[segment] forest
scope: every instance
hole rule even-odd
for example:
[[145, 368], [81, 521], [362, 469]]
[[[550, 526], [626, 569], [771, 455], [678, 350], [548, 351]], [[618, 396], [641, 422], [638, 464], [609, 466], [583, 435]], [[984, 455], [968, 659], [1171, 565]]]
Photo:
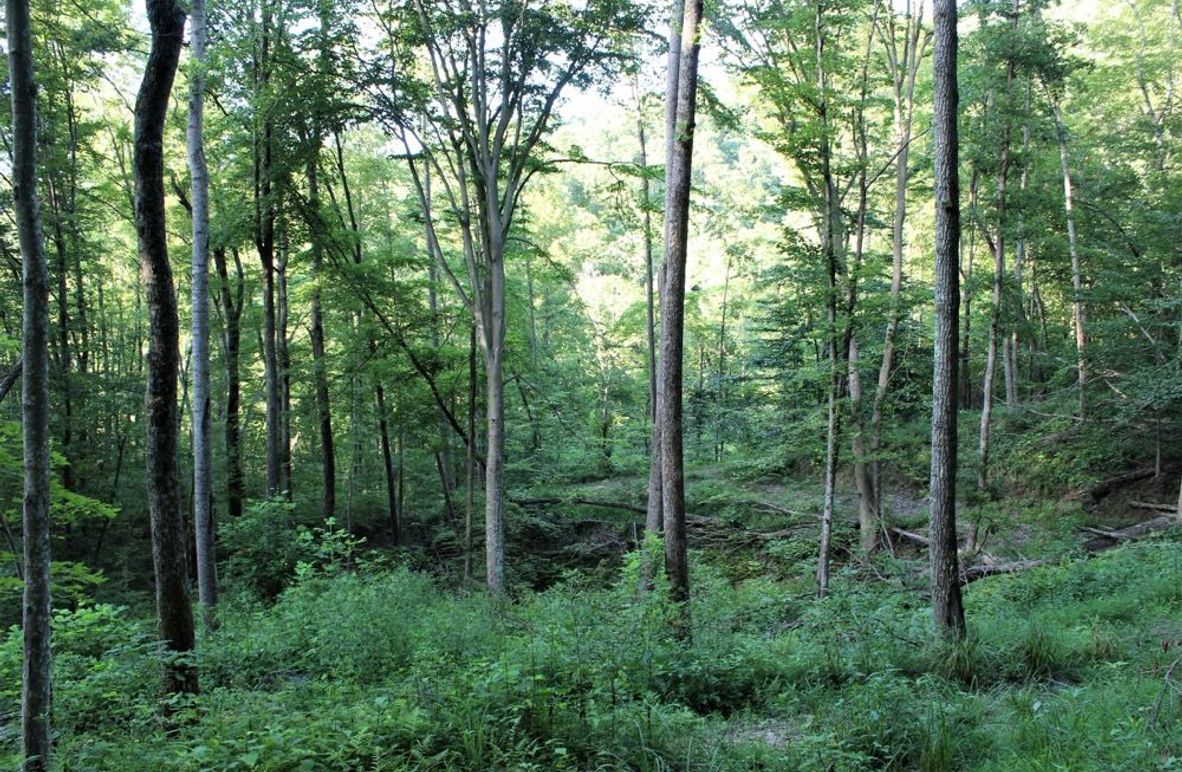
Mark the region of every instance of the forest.
[[24, 770], [1182, 770], [1182, 207], [1182, 10], [1178, 0], [186, 0], [5, 0], [0, 218], [0, 766]]

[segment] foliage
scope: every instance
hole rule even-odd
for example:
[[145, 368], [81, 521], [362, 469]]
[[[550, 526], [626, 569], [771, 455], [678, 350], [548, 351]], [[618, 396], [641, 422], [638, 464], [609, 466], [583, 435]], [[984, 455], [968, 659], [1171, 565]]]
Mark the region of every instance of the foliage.
[[[203, 641], [201, 664], [206, 687], [189, 724], [168, 735], [154, 721], [154, 646], [122, 608], [95, 606], [55, 616], [62, 756], [66, 769], [116, 769], [130, 756], [165, 768], [284, 769], [309, 764], [328, 769], [663, 768], [685, 764], [723, 770], [756, 765], [808, 769], [820, 762], [841, 768], [1004, 769], [1069, 760], [1074, 769], [1147, 768], [1182, 750], [1174, 700], [1154, 709], [1163, 690], [1162, 670], [1176, 655], [1157, 640], [1178, 632], [1166, 621], [1182, 609], [1176, 541], [1148, 542], [1093, 558], [974, 584], [966, 596], [975, 636], [957, 649], [922, 644], [927, 614], [912, 594], [885, 586], [843, 589], [824, 601], [799, 599], [767, 579], [732, 585], [707, 565], [695, 565], [694, 637], [689, 645], [671, 639], [661, 584], [651, 593], [637, 592], [642, 560], [633, 559], [609, 588], [590, 588], [576, 579], [511, 605], [441, 591], [429, 578], [403, 570], [313, 577], [289, 589], [268, 609], [240, 600], [224, 609], [222, 630]], [[0, 684], [16, 684], [20, 638], [14, 631], [0, 647]], [[16, 699], [10, 685], [1, 698]]]

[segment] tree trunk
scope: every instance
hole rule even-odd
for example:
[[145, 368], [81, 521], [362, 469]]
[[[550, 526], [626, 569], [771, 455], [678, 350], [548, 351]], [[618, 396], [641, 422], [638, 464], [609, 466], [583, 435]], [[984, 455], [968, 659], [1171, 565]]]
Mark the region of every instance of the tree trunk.
[[[1008, 342], [1003, 342], [1002, 317], [1003, 288], [1005, 269], [1006, 195], [1008, 171], [1011, 159], [1009, 115], [1008, 110], [1016, 63], [1010, 58], [1007, 68], [1005, 103], [1000, 107], [1003, 123], [1000, 136], [1000, 155], [997, 181], [996, 232], [994, 243], [994, 259], [991, 316], [988, 347], [983, 385], [979, 438], [979, 464], [977, 478], [977, 488], [982, 497], [988, 497], [990, 439], [994, 384], [999, 353], [1003, 355], [1003, 374], [1006, 380], [1007, 400], [1013, 388], [1012, 379], [1016, 374], [1009, 371]], [[970, 553], [976, 550], [980, 524], [978, 516], [971, 522], [965, 548]], [[1018, 21], [1019, 0], [1013, 0], [1011, 25], [1016, 28]]]
[[28, 0], [8, 0], [6, 12], [12, 112], [12, 185], [13, 207], [22, 261], [23, 306], [22, 343], [23, 530], [23, 592], [22, 609], [23, 659], [21, 701], [21, 726], [23, 769], [29, 772], [43, 772], [50, 768], [51, 656], [50, 536], [49, 373], [49, 311], [48, 270], [38, 201], [36, 147], [37, 99]]
[[[431, 323], [432, 345], [437, 351], [441, 345], [441, 322], [438, 300], [437, 286], [440, 280], [439, 259], [440, 251], [435, 241], [434, 229], [428, 224], [424, 227], [429, 265], [428, 298]], [[442, 473], [442, 484], [445, 489], [445, 495], [450, 502], [451, 491], [456, 488], [455, 471], [452, 460], [451, 430], [446, 413], [440, 409], [438, 420], [438, 444]], [[424, 175], [424, 207], [430, 211], [432, 204], [430, 173], [428, 168]], [[530, 310], [531, 322], [531, 355], [535, 346], [536, 335], [533, 330], [532, 285], [531, 279], [531, 306]]]
[[185, 13], [175, 0], [147, 0], [147, 12], [152, 32], [151, 47], [135, 106], [135, 213], [142, 274], [149, 314], [148, 374], [145, 406], [146, 424], [147, 498], [150, 518], [155, 579], [158, 634], [167, 649], [162, 675], [165, 694], [198, 692], [197, 669], [186, 658], [194, 647], [194, 627], [185, 566], [185, 549], [177, 456], [178, 413], [177, 396], [179, 322], [172, 274], [167, 251], [163, 174], [163, 128], [182, 43]]
[[[661, 296], [660, 371], [659, 385], [662, 392], [660, 400], [662, 515], [665, 537], [666, 571], [670, 579], [672, 600], [687, 604], [690, 588], [686, 532], [683, 449], [682, 401], [684, 312], [693, 140], [694, 136], [698, 62], [701, 45], [699, 27], [703, 11], [703, 0], [688, 0], [685, 4], [681, 29], [676, 108], [672, 135], [671, 162], [666, 170], [667, 206], [665, 214], [666, 251], [664, 284]], [[688, 605], [681, 620], [680, 634], [689, 636]]]
[[1051, 103], [1055, 122], [1061, 162], [1064, 194], [1064, 207], [1067, 225], [1072, 281], [1072, 319], [1077, 358], [1077, 384], [1079, 391], [1079, 416], [1082, 421], [1086, 416], [1086, 392], [1087, 384], [1086, 341], [1087, 312], [1083, 297], [1083, 282], [1080, 256], [1078, 251], [1076, 223], [1073, 210], [1073, 187], [1070, 168], [1066, 129], [1058, 102], [1052, 94]]
[[236, 271], [235, 291], [231, 292], [224, 248], [220, 247], [213, 252], [215, 266], [219, 276], [219, 291], [224, 317], [223, 355], [226, 373], [226, 398], [224, 426], [226, 454], [227, 514], [233, 520], [242, 514], [244, 491], [240, 444], [240, 389], [239, 360], [241, 329], [240, 323], [244, 299], [245, 281], [241, 261], [236, 249], [234, 255]]
[[209, 264], [209, 181], [203, 141], [203, 118], [207, 32], [204, 0], [192, 0], [191, 43], [194, 60], [190, 84], [187, 142], [192, 185], [192, 403], [193, 459], [193, 502], [198, 592], [203, 621], [207, 629], [213, 629], [216, 623], [217, 585], [212, 473], [212, 441], [210, 409], [209, 294], [208, 286]]
[[726, 370], [726, 330], [729, 286], [731, 275], [731, 259], [728, 255], [725, 270], [717, 355], [717, 376], [718, 380], [716, 398], [715, 435], [715, 446], [714, 459], [716, 463], [721, 462], [723, 457], [725, 440], [724, 435], [724, 430], [726, 394], [725, 384]]
[[[889, 314], [870, 421], [869, 450], [874, 459], [871, 463], [871, 481], [875, 495], [875, 509], [881, 516], [882, 508], [881, 464], [877, 457], [882, 447], [881, 430], [883, 411], [893, 372], [895, 345], [902, 311], [900, 307], [907, 208], [907, 186], [910, 178], [909, 151], [911, 141], [915, 83], [922, 58], [921, 39], [923, 32], [923, 5], [920, 3], [918, 18], [913, 17], [908, 6], [905, 19], [903, 56], [898, 57], [893, 31], [888, 43], [889, 62], [891, 66], [894, 103], [893, 118], [895, 146], [895, 192], [892, 225], [892, 271]], [[926, 49], [926, 37], [922, 45]]]
[[929, 548], [932, 609], [938, 635], [955, 640], [964, 639], [965, 622], [960, 590], [956, 527], [957, 422], [957, 361], [959, 309], [959, 270], [957, 258], [960, 233], [957, 118], [959, 101], [957, 86], [957, 16], [955, 0], [935, 0], [934, 107], [933, 123], [934, 143], [934, 180], [936, 204], [935, 275], [935, 334], [931, 455]]
[[[272, 197], [273, 178], [272, 161], [272, 144], [273, 124], [271, 118], [264, 116], [261, 120], [260, 137], [256, 139], [254, 151], [255, 199], [255, 241], [263, 272], [263, 340], [262, 353], [264, 362], [266, 415], [265, 444], [266, 493], [269, 498], [278, 496], [282, 492], [281, 427], [282, 401], [280, 395], [280, 377], [276, 346], [275, 231], [275, 209]], [[263, 2], [259, 58], [255, 86], [256, 103], [266, 99], [270, 78], [270, 59], [271, 9], [268, 2]]]
[[325, 351], [325, 341], [320, 284], [323, 271], [323, 245], [321, 241], [323, 232], [320, 221], [320, 210], [318, 160], [321, 139], [318, 127], [313, 142], [313, 150], [307, 163], [306, 176], [308, 187], [308, 205], [313, 223], [313, 232], [311, 236], [312, 282], [310, 297], [310, 338], [313, 361], [313, 384], [321, 445], [322, 475], [322, 517], [326, 520], [335, 516], [336, 506], [336, 485], [335, 446], [332, 423], [331, 406]]
[[971, 364], [971, 331], [972, 281], [977, 240], [977, 194], [979, 178], [979, 172], [974, 163], [970, 179], [969, 204], [970, 221], [967, 254], [967, 265], [963, 274], [963, 345], [960, 351], [960, 369], [959, 382], [962, 408], [971, 410], [973, 403], [973, 386]]
[[[1017, 231], [1015, 235], [1014, 280], [1016, 295], [1013, 305], [1016, 323], [1009, 335], [1008, 344], [1009, 367], [1013, 375], [1011, 380], [1013, 388], [1012, 393], [1007, 393], [1007, 401], [1012, 405], [1018, 404], [1020, 396], [1018, 386], [1020, 374], [1019, 352], [1021, 345], [1018, 329], [1025, 329], [1027, 319], [1025, 308], [1025, 292], [1024, 285], [1027, 251], [1027, 242], [1024, 210], [1020, 207], [1017, 213]], [[1024, 120], [1022, 134], [1021, 171], [1019, 182], [1020, 196], [1024, 196], [1029, 187], [1030, 165], [1032, 87], [1028, 82], [1025, 95]]]
[[490, 302], [491, 319], [485, 326], [484, 354], [486, 373], [487, 440], [485, 478], [485, 527], [486, 583], [490, 594], [499, 595], [504, 591], [504, 392], [502, 359], [504, 338], [504, 273], [503, 256], [498, 255], [491, 263], [492, 285], [501, 289], [494, 289]]
[[656, 321], [655, 312], [653, 237], [650, 182], [648, 174], [647, 138], [642, 104], [638, 94], [637, 99], [638, 118], [637, 123], [640, 155], [639, 160], [642, 169], [641, 184], [641, 202], [643, 225], [645, 274], [646, 322], [646, 364], [648, 380], [648, 416], [651, 428], [656, 423], [657, 407]]
[[[826, 264], [826, 331], [829, 373], [827, 396], [828, 411], [825, 466], [823, 472], [823, 499], [817, 575], [817, 596], [824, 598], [828, 593], [830, 551], [841, 423], [838, 403], [842, 387], [841, 359], [838, 324], [838, 300], [839, 278], [842, 272], [839, 250], [844, 243], [840, 198], [833, 175], [831, 160], [832, 149], [827, 100], [827, 75], [824, 62], [825, 32], [823, 21], [823, 5], [818, 1], [814, 13], [814, 47], [818, 101], [817, 112], [821, 127], [820, 152], [823, 210], [820, 221], [822, 247]], [[853, 328], [847, 327], [847, 335]]]
[[[660, 332], [664, 332], [663, 314], [666, 302], [664, 298], [667, 274], [669, 222], [673, 189], [670, 183], [670, 171], [673, 166], [677, 134], [677, 116], [682, 50], [682, 34], [685, 11], [685, 0], [673, 0], [669, 27], [665, 101], [665, 185], [664, 196], [665, 256], [659, 274], [659, 288], [657, 297], [662, 315]], [[648, 504], [646, 516], [646, 530], [651, 533], [662, 532], [664, 525], [663, 463], [662, 420], [665, 413], [661, 404], [668, 389], [662, 380], [666, 371], [654, 355], [655, 370], [652, 436], [650, 455], [650, 475], [648, 489]], [[650, 290], [649, 301], [651, 306], [652, 294]], [[662, 343], [661, 351], [663, 356], [664, 348]]]
[[[72, 448], [73, 404], [72, 373], [73, 366], [69, 333], [70, 324], [68, 306], [67, 268], [68, 264], [66, 242], [60, 224], [55, 224], [54, 242], [57, 260], [57, 318], [58, 328], [57, 345], [58, 366], [61, 394], [61, 453], [69, 461], [73, 455]], [[72, 465], [68, 463], [63, 467], [62, 484], [68, 490], [74, 489], [73, 470]], [[52, 184], [50, 190], [52, 196]]]
[[467, 421], [467, 435], [465, 444], [466, 454], [466, 499], [464, 545], [464, 582], [470, 581], [472, 577], [473, 545], [473, 525], [475, 509], [476, 469], [476, 438], [477, 365], [476, 361], [477, 351], [476, 328], [474, 324], [470, 329], [469, 344], [468, 370]]
[[[398, 492], [396, 483], [384, 388], [379, 380], [375, 379], [374, 385], [375, 399], [378, 415], [381, 451], [382, 451], [387, 497], [387, 514], [391, 527], [394, 545], [402, 544], [402, 528], [401, 515], [398, 504]], [[376, 355], [376, 346], [371, 337], [370, 346], [371, 354]]]
[[292, 433], [291, 428], [291, 388], [288, 331], [289, 312], [287, 271], [290, 254], [286, 218], [279, 221], [279, 254], [276, 267], [277, 291], [277, 312], [275, 336], [276, 355], [280, 384], [280, 461], [284, 494], [287, 501], [292, 501], [294, 489], [291, 458]]
[[[979, 438], [979, 464], [977, 478], [977, 488], [982, 497], [987, 497], [989, 481], [989, 459], [991, 420], [994, 397], [994, 386], [999, 352], [1003, 357], [1003, 372], [1006, 382], [1007, 400], [1012, 386], [1011, 379], [1014, 375], [1008, 369], [1008, 344], [1004, 339], [1002, 327], [1002, 310], [1005, 267], [1006, 192], [1010, 155], [1009, 114], [1003, 107], [1002, 112], [1004, 124], [1001, 132], [999, 165], [997, 178], [996, 231], [993, 247], [994, 256], [992, 294], [989, 339], [983, 383]], [[965, 548], [970, 553], [976, 550], [980, 524], [979, 517], [971, 521]], [[1014, 76], [1014, 63], [1011, 58], [1007, 72], [1007, 105]], [[1013, 24], [1017, 23], [1018, 0], [1013, 1]]]

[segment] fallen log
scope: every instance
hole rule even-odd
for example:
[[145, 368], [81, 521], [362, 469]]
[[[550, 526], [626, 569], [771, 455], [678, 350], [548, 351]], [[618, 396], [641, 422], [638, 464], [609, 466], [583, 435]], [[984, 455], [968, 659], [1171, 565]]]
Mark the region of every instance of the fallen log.
[[926, 547], [930, 545], [930, 540], [925, 536], [896, 527], [890, 527], [889, 533], [918, 545]]
[[1130, 506], [1139, 509], [1154, 511], [1158, 511], [1170, 513], [1176, 513], [1179, 507], [1175, 504], [1165, 504], [1146, 502], [1131, 501]]
[[1085, 526], [1079, 529], [1086, 532], [1095, 534], [1098, 538], [1091, 539], [1083, 545], [1088, 552], [1097, 552], [1112, 548], [1125, 541], [1141, 538], [1177, 522], [1175, 516], [1160, 516], [1117, 530], [1108, 530]]
[[1049, 564], [1044, 560], [1020, 560], [1006, 563], [984, 563], [968, 567], [961, 572], [960, 583], [964, 585], [990, 576], [1013, 573]]
[[757, 500], [746, 502], [742, 502], [753, 508], [762, 509], [773, 513], [802, 518], [818, 517], [818, 515], [814, 515], [796, 510], [789, 509], [773, 502]]

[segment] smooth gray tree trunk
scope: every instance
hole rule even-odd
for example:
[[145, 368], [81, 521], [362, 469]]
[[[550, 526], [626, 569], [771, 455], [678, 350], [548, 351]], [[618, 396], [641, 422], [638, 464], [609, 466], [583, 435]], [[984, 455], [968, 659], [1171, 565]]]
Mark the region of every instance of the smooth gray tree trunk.
[[958, 157], [957, 16], [955, 0], [934, 0], [934, 133], [935, 241], [935, 323], [929, 529], [930, 583], [933, 615], [938, 635], [957, 641], [965, 636], [965, 622], [960, 590], [956, 526], [957, 423], [957, 356], [959, 313], [959, 278], [958, 253], [960, 225]]
[[191, 48], [193, 67], [190, 84], [187, 144], [192, 192], [192, 392], [191, 414], [193, 437], [193, 502], [198, 592], [202, 618], [207, 629], [213, 629], [216, 623], [217, 583], [215, 548], [215, 525], [213, 503], [209, 325], [209, 179], [203, 140], [203, 119], [207, 32], [204, 0], [191, 0]]
[[49, 338], [48, 319], [48, 271], [38, 198], [36, 148], [37, 98], [28, 0], [7, 0], [6, 17], [12, 112], [12, 185], [13, 205], [22, 261], [23, 304], [22, 341], [23, 531], [23, 571], [24, 585], [22, 607], [23, 655], [21, 706], [22, 767], [30, 772], [50, 769], [51, 652], [50, 645], [50, 492], [48, 353]]

